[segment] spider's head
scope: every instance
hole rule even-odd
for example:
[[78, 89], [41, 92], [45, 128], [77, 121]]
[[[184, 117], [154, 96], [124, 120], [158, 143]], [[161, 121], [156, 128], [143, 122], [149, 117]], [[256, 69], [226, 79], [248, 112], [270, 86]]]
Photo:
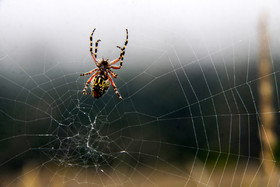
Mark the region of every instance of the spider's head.
[[109, 63], [109, 59], [107, 57], [106, 61], [104, 58], [101, 58], [101, 64], [106, 65]]

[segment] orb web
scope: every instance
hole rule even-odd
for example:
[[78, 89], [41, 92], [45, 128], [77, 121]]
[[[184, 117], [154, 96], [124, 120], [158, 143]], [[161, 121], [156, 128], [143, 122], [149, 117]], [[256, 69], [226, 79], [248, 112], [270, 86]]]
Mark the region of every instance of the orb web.
[[[119, 100], [111, 86], [107, 93], [99, 99], [83, 95], [82, 90], [88, 77], [79, 77], [80, 73], [86, 72], [94, 66], [89, 53], [70, 62], [56, 56], [54, 51], [47, 46], [40, 45], [30, 49], [19, 49], [15, 52], [8, 51], [5, 46], [0, 45], [1, 107], [0, 111], [1, 121], [0, 147], [6, 153], [0, 156], [1, 171], [12, 170], [8, 168], [23, 168], [18, 175], [13, 175], [7, 179], [5, 185], [24, 184], [31, 175], [33, 183], [40, 184], [40, 177], [47, 177], [49, 186], [57, 184], [68, 186], [162, 186], [166, 185], [191, 186], [223, 186], [227, 184], [234, 186], [253, 186], [261, 182], [264, 161], [272, 162], [273, 166], [268, 184], [279, 184], [279, 179], [272, 174], [277, 172], [277, 155], [270, 149], [273, 158], [265, 159], [261, 156], [265, 154], [263, 139], [268, 139], [269, 134], [263, 133], [262, 113], [259, 108], [259, 97], [258, 84], [269, 76], [273, 86], [273, 110], [267, 113], [275, 115], [277, 122], [279, 110], [279, 70], [277, 50], [278, 40], [271, 40], [269, 51], [272, 65], [271, 72], [263, 76], [258, 75], [259, 51], [258, 31], [254, 30], [241, 36], [230, 33], [221, 33], [218, 38], [210, 38], [200, 30], [198, 38], [191, 38], [183, 32], [172, 30], [164, 40], [157, 39], [157, 33], [145, 31], [141, 34], [131, 31], [122, 69], [116, 71], [118, 77], [115, 82], [124, 100]], [[112, 59], [119, 55], [119, 51], [113, 48], [108, 56]], [[100, 45], [98, 55], [108, 52]], [[275, 27], [271, 33], [272, 39], [279, 29]]]

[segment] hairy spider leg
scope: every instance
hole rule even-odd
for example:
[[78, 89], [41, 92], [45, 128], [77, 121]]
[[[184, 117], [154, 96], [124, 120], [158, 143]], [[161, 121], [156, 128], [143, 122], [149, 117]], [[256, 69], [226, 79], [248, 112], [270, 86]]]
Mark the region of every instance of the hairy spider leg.
[[126, 40], [124, 45], [123, 48], [122, 48], [118, 46], [116, 46], [122, 50], [120, 54], [121, 59], [120, 66], [119, 65], [120, 69], [122, 67], [123, 59], [123, 58], [125, 54], [125, 49], [128, 43], [128, 29], [126, 29]]
[[98, 44], [98, 43], [102, 40], [98, 39], [95, 44], [95, 53], [94, 54], [96, 60], [97, 56]]
[[116, 46], [120, 49], [121, 49], [121, 52], [119, 58], [116, 59], [111, 62], [110, 61], [110, 65], [116, 64], [120, 59], [121, 61], [119, 66], [110, 66], [114, 69], [120, 69], [122, 66], [123, 60], [125, 53], [125, 49], [128, 43], [128, 29], [126, 29], [126, 40], [123, 47], [121, 48], [120, 46]]
[[87, 73], [80, 74], [80, 76], [83, 76], [91, 74], [98, 70], [98, 68], [96, 68], [92, 70], [89, 72], [85, 72]]
[[86, 93], [86, 89], [87, 89], [89, 84], [94, 77], [99, 73], [97, 72], [95, 73], [89, 78], [83, 91], [84, 96], [85, 95], [88, 95], [90, 93]]
[[119, 98], [120, 99], [122, 100], [123, 99], [119, 92], [118, 91], [116, 86], [114, 82], [110, 76], [108, 74], [107, 76], [111, 83], [115, 91], [115, 92]]
[[109, 74], [113, 76], [111, 77], [117, 78], [117, 74], [110, 70], [107, 72], [111, 73]]
[[[92, 39], [94, 32], [96, 29], [97, 28], [94, 28], [90, 36], [90, 52], [93, 59], [96, 65], [97, 65], [96, 55], [94, 53], [93, 55], [92, 48]], [[97, 47], [96, 45], [95, 50], [97, 53]], [[97, 44], [98, 46], [98, 41]]]

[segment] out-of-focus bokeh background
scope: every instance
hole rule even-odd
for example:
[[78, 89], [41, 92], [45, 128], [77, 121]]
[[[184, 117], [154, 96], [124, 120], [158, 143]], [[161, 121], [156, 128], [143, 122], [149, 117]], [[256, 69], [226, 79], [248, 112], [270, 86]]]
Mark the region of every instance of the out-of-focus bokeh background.
[[[135, 1], [113, 0], [103, 1], [45, 0], [41, 1], [25, 0], [1, 0], [0, 6], [0, 186], [226, 186], [276, 186], [280, 184], [279, 164], [280, 154], [279, 138], [280, 132], [279, 121], [280, 47], [280, 1], [219, 1], [193, 0], [185, 1], [175, 0]], [[129, 30], [129, 39], [122, 69], [113, 71], [119, 75], [115, 82], [124, 100], [119, 100], [112, 88], [100, 99], [82, 95], [87, 77], [78, 76], [94, 68], [94, 64], [89, 52], [89, 36], [93, 28], [97, 28], [93, 37], [94, 42], [100, 38], [98, 58], [108, 58], [112, 60], [119, 56], [120, 51], [116, 46], [122, 46], [125, 41], [125, 28]]]

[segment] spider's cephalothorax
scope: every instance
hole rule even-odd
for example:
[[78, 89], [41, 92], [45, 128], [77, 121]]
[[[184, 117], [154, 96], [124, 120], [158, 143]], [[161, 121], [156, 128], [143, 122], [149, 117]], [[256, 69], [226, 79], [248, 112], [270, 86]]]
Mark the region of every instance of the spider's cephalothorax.
[[104, 60], [103, 57], [98, 65], [98, 68], [103, 72], [107, 71], [105, 70], [108, 69], [109, 66], [110, 68], [109, 63], [110, 63], [109, 60], [110, 59]]
[[[112, 71], [111, 69], [119, 69], [122, 67], [123, 59], [125, 53], [125, 49], [128, 42], [128, 31], [126, 28], [126, 40], [123, 47], [117, 46], [121, 51], [120, 56], [116, 59], [110, 62], [109, 59], [104, 60], [103, 58], [99, 60], [97, 59], [97, 55], [98, 43], [102, 40], [97, 40], [95, 44], [95, 53], [92, 52], [92, 37], [95, 30], [95, 28], [94, 28], [90, 36], [90, 52], [95, 63], [96, 67], [96, 68], [86, 73], [81, 74], [80, 76], [83, 76], [88, 75], [94, 73], [88, 80], [85, 87], [83, 91], [83, 94], [87, 95], [86, 89], [87, 89], [89, 84], [91, 83], [93, 97], [98, 98], [102, 96], [107, 90], [109, 87], [109, 82], [111, 83], [114, 89], [116, 94], [118, 95], [119, 99], [123, 99], [119, 93], [115, 84], [110, 76], [117, 78], [117, 74]], [[120, 61], [120, 65], [119, 66], [113, 65], [115, 64]]]

